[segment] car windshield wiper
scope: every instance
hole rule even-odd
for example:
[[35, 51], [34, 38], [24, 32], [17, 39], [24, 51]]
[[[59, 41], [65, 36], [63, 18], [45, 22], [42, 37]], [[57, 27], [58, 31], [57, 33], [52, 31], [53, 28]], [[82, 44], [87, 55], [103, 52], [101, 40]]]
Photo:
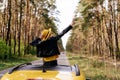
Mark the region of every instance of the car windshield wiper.
[[9, 74], [10, 74], [18, 69], [27, 65], [32, 65], [32, 63], [25, 63], [21, 64], [12, 68], [8, 73]]

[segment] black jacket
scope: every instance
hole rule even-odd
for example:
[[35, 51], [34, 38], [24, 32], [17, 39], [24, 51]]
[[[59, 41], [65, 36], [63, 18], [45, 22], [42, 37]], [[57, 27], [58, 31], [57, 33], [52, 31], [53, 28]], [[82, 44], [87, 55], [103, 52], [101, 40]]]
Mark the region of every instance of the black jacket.
[[37, 57], [48, 57], [58, 54], [59, 56], [60, 53], [57, 45], [57, 41], [66, 33], [71, 29], [72, 29], [72, 26], [71, 25], [69, 26], [65, 29], [59, 34], [57, 36], [51, 37], [48, 39], [44, 41], [43, 41], [39, 38], [36, 39], [30, 43], [32, 46], [36, 46], [37, 48]]

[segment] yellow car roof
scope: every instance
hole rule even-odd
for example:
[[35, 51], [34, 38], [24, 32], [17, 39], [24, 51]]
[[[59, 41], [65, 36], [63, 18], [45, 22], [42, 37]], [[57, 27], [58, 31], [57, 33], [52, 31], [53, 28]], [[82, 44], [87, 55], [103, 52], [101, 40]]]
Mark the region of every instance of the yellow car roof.
[[[82, 72], [81, 70], [79, 73], [77, 66], [73, 65], [75, 66], [57, 65], [59, 66], [49, 67], [44, 67], [40, 65], [32, 65], [28, 64], [27, 66], [23, 66], [23, 64], [15, 67], [3, 76], [1, 80], [85, 80], [85, 77], [83, 73]], [[44, 69], [45, 71], [42, 70]]]

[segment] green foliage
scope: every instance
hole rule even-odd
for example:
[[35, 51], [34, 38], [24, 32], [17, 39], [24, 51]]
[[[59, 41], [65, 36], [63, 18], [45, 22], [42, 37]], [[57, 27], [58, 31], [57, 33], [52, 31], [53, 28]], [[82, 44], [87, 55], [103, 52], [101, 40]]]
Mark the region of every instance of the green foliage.
[[36, 53], [36, 47], [31, 47], [29, 53], [33, 55], [37, 54]]
[[98, 68], [103, 67], [104, 66], [104, 62], [93, 61], [92, 64], [93, 67]]
[[72, 50], [72, 46], [71, 48], [72, 44], [68, 43], [67, 42], [66, 49], [66, 50], [71, 52]]
[[3, 62], [0, 62], [0, 70], [6, 69], [20, 64], [33, 61], [33, 60], [37, 60], [39, 59], [35, 56], [31, 55], [26, 55], [28, 56], [20, 57], [16, 56], [12, 57], [8, 60], [8, 59]]
[[[73, 41], [72, 36], [70, 36], [67, 43], [66, 48], [67, 51], [72, 52], [72, 50], [73, 46], [72, 48], [73, 44], [72, 46]], [[73, 34], [72, 33], [72, 35], [73, 35]]]
[[66, 53], [68, 54], [68, 58], [71, 65], [78, 64], [80, 68], [80, 70], [82, 70], [85, 74], [86, 78], [90, 78], [92, 80], [120, 80], [120, 69], [118, 68], [117, 70], [113, 68], [115, 67], [111, 65], [113, 64], [109, 64], [101, 62], [97, 60], [97, 61], [93, 58], [95, 57], [91, 58], [88, 58], [91, 56], [85, 56], [81, 54]]
[[10, 46], [6, 45], [5, 41], [1, 40], [0, 41], [0, 59], [3, 60], [9, 58], [9, 47]]
[[107, 80], [106, 77], [107, 76], [101, 75], [97, 75], [92, 79], [95, 80]]

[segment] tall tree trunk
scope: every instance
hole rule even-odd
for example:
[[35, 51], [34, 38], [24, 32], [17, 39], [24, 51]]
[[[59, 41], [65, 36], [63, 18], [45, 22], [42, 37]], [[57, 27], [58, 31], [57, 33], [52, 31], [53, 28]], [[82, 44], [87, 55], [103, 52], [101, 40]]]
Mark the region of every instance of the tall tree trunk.
[[34, 40], [37, 35], [37, 9], [35, 5], [35, 20], [34, 25], [35, 29], [34, 27], [34, 32], [33, 39], [34, 37]]
[[6, 45], [7, 43], [10, 47], [9, 52], [9, 57], [11, 54], [11, 15], [12, 17], [11, 12], [11, 0], [8, 0], [8, 5], [9, 9], [7, 10], [9, 10], [9, 14], [8, 25], [7, 35], [6, 40]]
[[[30, 8], [29, 4], [30, 4], [29, 0], [27, 0], [27, 43], [29, 44], [30, 40]], [[29, 54], [29, 45], [27, 47], [27, 54]]]
[[[120, 29], [120, 11], [118, 11], [117, 12], [117, 23], [118, 31], [118, 35], [120, 35], [120, 31], [119, 33]], [[119, 9], [120, 10], [120, 0], [117, 0], [117, 9]], [[117, 55], [117, 57], [120, 61], [120, 48], [119, 46], [119, 51]], [[120, 45], [120, 37], [118, 37], [118, 45]]]
[[21, 56], [21, 44], [20, 46], [21, 40], [21, 32], [22, 20], [22, 0], [20, 2], [20, 21], [19, 25], [18, 38], [18, 56]]
[[17, 3], [18, 5], [17, 0], [15, 0], [15, 4], [14, 2], [15, 6], [15, 10], [14, 17], [14, 56], [16, 53], [16, 49], [17, 43], [16, 39], [17, 41], [16, 36], [17, 38], [17, 33], [18, 21], [18, 11], [17, 6], [18, 8]]
[[3, 20], [2, 33], [2, 38], [4, 41], [5, 37], [5, 32], [6, 22], [5, 17], [6, 19], [6, 7], [4, 10], [3, 16]]
[[[26, 6], [25, 7], [25, 14], [24, 27], [24, 55], [25, 55], [27, 51], [26, 52], [27, 48], [26, 45], [27, 47], [27, 6]], [[28, 4], [26, 0], [26, 5], [27, 5]]]
[[108, 7], [109, 9], [110, 18], [109, 23], [109, 27], [107, 29], [108, 36], [109, 42], [110, 55], [112, 58], [114, 56], [113, 51], [114, 53], [113, 40], [113, 12], [112, 8], [113, 8], [111, 0], [110, 0], [108, 4], [110, 6]]
[[[119, 46], [118, 33], [119, 35], [118, 30], [118, 24], [119, 26], [118, 22], [119, 20], [118, 19], [118, 15], [119, 11], [118, 13], [114, 8], [114, 29], [115, 35], [115, 39], [116, 51], [115, 49], [116, 53], [116, 57], [119, 58], [119, 53], [120, 49], [119, 51]], [[114, 0], [114, 5], [115, 7], [115, 3], [116, 1], [117, 2], [116, 7], [117, 5], [117, 10], [118, 8], [119, 1], [117, 0], [115, 1]]]

